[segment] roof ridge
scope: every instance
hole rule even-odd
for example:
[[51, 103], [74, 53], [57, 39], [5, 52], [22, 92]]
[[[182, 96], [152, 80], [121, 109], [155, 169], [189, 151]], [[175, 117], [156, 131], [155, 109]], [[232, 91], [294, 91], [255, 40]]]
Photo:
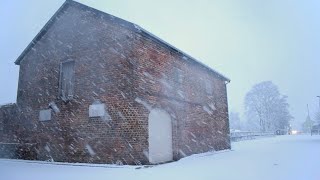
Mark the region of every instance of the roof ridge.
[[163, 40], [157, 36], [145, 29], [140, 26], [135, 24], [137, 26], [144, 32], [156, 39], [162, 43], [165, 44], [170, 47], [174, 49], [180, 53], [184, 56], [196, 62], [197, 63], [198, 63], [208, 69], [212, 71], [223, 78], [227, 81], [230, 82], [230, 79], [225, 76], [222, 74], [218, 72], [212, 68], [206, 65], [195, 58], [186, 53], [178, 48], [177, 48], [171, 44]]
[[[130, 28], [139, 32], [143, 32], [151, 37], [157, 41], [175, 50], [180, 53], [187, 58], [197, 63], [207, 69], [211, 71], [228, 82], [230, 82], [230, 79], [208, 66], [194, 58], [183, 51], [179, 49], [150, 32], [140, 26], [136, 24], [118, 17], [112, 15], [102, 11], [86, 5], [73, 0], [66, 0], [44, 26], [35, 37], [24, 50], [14, 63], [18, 65], [19, 65], [23, 58], [26, 54], [36, 43], [45, 33], [48, 27], [49, 29], [50, 25], [52, 25], [55, 19], [65, 7], [69, 4], [73, 4], [78, 5], [82, 7], [88, 8], [93, 11], [100, 13], [104, 15], [107, 15], [111, 17], [121, 21], [122, 23], [126, 23], [129, 27]], [[120, 25], [125, 26], [124, 24], [120, 24]]]

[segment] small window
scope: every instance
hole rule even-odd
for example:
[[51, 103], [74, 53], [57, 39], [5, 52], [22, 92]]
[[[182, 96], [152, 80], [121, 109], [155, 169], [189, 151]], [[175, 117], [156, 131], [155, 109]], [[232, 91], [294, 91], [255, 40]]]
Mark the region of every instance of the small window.
[[74, 93], [74, 74], [75, 74], [74, 70], [75, 62], [73, 61], [65, 61], [67, 62], [62, 62], [60, 66], [60, 73], [59, 90], [59, 94], [62, 100], [66, 102], [72, 100]]

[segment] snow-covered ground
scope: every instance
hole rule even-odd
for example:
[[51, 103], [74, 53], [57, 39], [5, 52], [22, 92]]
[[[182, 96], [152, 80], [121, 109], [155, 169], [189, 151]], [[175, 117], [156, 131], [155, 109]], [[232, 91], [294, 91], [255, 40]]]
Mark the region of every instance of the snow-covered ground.
[[213, 180], [237, 180], [241, 179], [246, 180], [320, 180], [320, 136], [300, 135], [294, 136], [280, 136], [233, 143], [231, 151], [213, 152], [195, 155], [182, 159], [176, 162], [145, 168], [147, 167], [140, 168], [136, 166], [122, 166], [108, 165], [86, 164], [53, 163], [0, 159], [0, 180], [15, 180], [30, 179], [34, 180], [43, 179], [47, 180], [80, 179], [101, 179], [106, 180], [110, 179], [114, 180], [118, 179], [143, 180], [157, 179], [166, 180], [172, 179]]

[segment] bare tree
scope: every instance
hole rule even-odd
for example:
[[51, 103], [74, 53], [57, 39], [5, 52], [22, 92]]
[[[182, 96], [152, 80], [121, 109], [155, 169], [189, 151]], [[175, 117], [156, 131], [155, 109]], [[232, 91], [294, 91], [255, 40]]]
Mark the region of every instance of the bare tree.
[[310, 133], [313, 125], [315, 124], [315, 122], [311, 120], [310, 116], [308, 115], [304, 123], [302, 124], [303, 132], [308, 133]]
[[290, 114], [289, 109], [288, 111], [289, 105], [287, 102], [287, 96], [281, 95], [279, 91], [277, 86], [270, 81], [266, 81], [255, 85], [252, 88], [246, 95], [245, 100], [245, 107], [247, 118], [249, 118], [248, 122], [254, 124], [254, 122], [257, 122], [261, 132], [272, 131], [279, 129], [287, 129], [289, 126], [289, 121], [293, 118]]

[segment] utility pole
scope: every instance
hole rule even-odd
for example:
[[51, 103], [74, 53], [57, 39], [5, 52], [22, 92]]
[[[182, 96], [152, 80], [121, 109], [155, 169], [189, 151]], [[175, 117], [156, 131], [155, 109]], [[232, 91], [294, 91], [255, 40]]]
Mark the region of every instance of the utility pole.
[[309, 127], [308, 131], [310, 131], [312, 137], [312, 125], [313, 125], [310, 117], [309, 108], [307, 103], [307, 108], [308, 116], [306, 121], [307, 123], [308, 128], [307, 126], [308, 129]]

